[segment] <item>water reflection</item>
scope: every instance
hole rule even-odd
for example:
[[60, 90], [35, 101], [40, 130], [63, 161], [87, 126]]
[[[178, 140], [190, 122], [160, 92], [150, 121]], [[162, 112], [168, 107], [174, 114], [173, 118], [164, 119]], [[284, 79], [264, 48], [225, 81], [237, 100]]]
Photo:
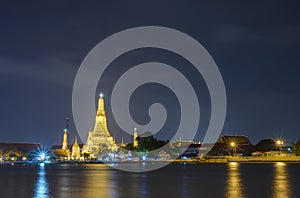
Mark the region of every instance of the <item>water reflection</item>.
[[[112, 178], [113, 177], [115, 177], [110, 168], [105, 165], [90, 165], [85, 167], [86, 169], [83, 174], [84, 174], [84, 180], [79, 184], [75, 188], [84, 188], [85, 190], [81, 195], [76, 197], [89, 197], [93, 198], [104, 197], [114, 197], [118, 196], [117, 192], [112, 190], [119, 184], [115, 183], [111, 184]], [[74, 182], [73, 185], [69, 187], [71, 188], [69, 189], [74, 189]], [[74, 193], [70, 190], [71, 195], [74, 197]]]
[[189, 190], [188, 182], [188, 178], [186, 174], [184, 174], [182, 180], [183, 178], [182, 191], [182, 196], [180, 196], [184, 198], [188, 197], [188, 188]]
[[275, 163], [274, 181], [273, 190], [273, 197], [276, 198], [286, 198], [291, 197], [290, 186], [289, 181], [289, 177], [288, 173], [287, 166], [286, 164], [282, 162], [277, 162], [279, 163]]
[[120, 197], [120, 195], [118, 191], [115, 189], [118, 189], [119, 184], [117, 172], [113, 171], [111, 171], [110, 178], [110, 186], [109, 184], [110, 188], [109, 192], [110, 197]]
[[50, 198], [49, 193], [48, 183], [46, 178], [46, 174], [45, 165], [46, 164], [42, 163], [39, 166], [39, 170], [38, 174], [37, 181], [34, 188], [34, 198]]
[[147, 181], [147, 175], [144, 173], [142, 173], [141, 176], [141, 193], [144, 198], [148, 197]]
[[243, 184], [242, 184], [240, 171], [239, 166], [239, 164], [235, 162], [232, 162], [228, 164], [228, 168], [227, 185], [227, 192], [226, 197], [231, 198], [241, 198], [245, 197], [244, 194]]

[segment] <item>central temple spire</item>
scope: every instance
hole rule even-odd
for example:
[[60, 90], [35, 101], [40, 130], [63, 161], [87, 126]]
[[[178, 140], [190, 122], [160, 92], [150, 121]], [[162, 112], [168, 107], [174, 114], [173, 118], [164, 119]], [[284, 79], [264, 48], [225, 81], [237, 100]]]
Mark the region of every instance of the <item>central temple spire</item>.
[[105, 116], [104, 101], [104, 100], [103, 96], [102, 91], [99, 96], [100, 96], [98, 100], [98, 105], [97, 116]]
[[103, 131], [104, 129], [104, 131], [107, 136], [111, 136], [110, 135], [107, 128], [107, 124], [105, 111], [104, 104], [104, 100], [102, 92], [101, 92], [99, 96], [100, 96], [98, 100], [98, 108], [96, 118], [96, 124], [94, 130], [94, 131], [99, 130], [100, 124], [102, 129]]
[[98, 154], [96, 153], [105, 149], [113, 151], [117, 150], [117, 148], [116, 144], [114, 140], [110, 134], [107, 127], [107, 122], [105, 110], [104, 105], [104, 96], [101, 91], [99, 96], [98, 103], [98, 109], [96, 114], [94, 130], [89, 132], [89, 135], [86, 144], [84, 148], [84, 152], [94, 155]]

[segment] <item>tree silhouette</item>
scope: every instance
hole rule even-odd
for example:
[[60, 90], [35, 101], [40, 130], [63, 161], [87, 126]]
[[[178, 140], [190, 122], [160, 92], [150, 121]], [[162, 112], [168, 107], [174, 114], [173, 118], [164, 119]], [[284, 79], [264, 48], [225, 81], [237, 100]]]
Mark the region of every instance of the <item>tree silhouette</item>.
[[292, 144], [293, 148], [294, 151], [296, 156], [300, 156], [300, 138], [297, 142]]

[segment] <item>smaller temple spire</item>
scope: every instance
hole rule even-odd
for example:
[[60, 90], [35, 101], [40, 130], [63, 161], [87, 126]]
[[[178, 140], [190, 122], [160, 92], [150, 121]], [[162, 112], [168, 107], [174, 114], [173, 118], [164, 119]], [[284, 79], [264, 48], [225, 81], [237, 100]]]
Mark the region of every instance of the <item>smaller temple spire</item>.
[[121, 142], [120, 147], [125, 147], [126, 145], [124, 143], [123, 136]]
[[137, 138], [138, 136], [137, 132], [137, 128], [134, 128], [133, 141], [133, 147], [137, 148], [138, 146], [138, 142]]
[[77, 134], [74, 142], [74, 143], [72, 147], [72, 158], [75, 159], [79, 159], [80, 157], [80, 147], [77, 140]]
[[64, 150], [68, 150], [68, 135], [69, 121], [69, 117], [66, 116], [65, 119], [66, 122], [66, 126], [64, 130], [63, 141], [62, 149]]
[[183, 145], [182, 144], [182, 136], [180, 134], [179, 142], [179, 146]]
[[77, 135], [76, 135], [74, 143], [74, 145], [78, 145]]
[[68, 150], [68, 133], [66, 128], [64, 131], [63, 139], [63, 143], [62, 148], [64, 150]]

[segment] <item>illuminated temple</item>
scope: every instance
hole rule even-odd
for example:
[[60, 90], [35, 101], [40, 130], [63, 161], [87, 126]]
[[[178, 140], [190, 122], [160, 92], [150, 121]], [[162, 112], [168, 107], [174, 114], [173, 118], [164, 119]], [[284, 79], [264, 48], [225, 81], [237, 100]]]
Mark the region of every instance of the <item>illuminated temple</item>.
[[87, 141], [83, 148], [82, 153], [87, 153], [91, 155], [91, 156], [95, 156], [103, 151], [116, 151], [117, 149], [117, 145], [113, 138], [110, 134], [107, 128], [107, 123], [105, 111], [104, 106], [104, 101], [103, 94], [101, 93], [99, 98], [98, 105], [98, 109], [96, 115], [94, 130], [90, 130], [88, 136]]

